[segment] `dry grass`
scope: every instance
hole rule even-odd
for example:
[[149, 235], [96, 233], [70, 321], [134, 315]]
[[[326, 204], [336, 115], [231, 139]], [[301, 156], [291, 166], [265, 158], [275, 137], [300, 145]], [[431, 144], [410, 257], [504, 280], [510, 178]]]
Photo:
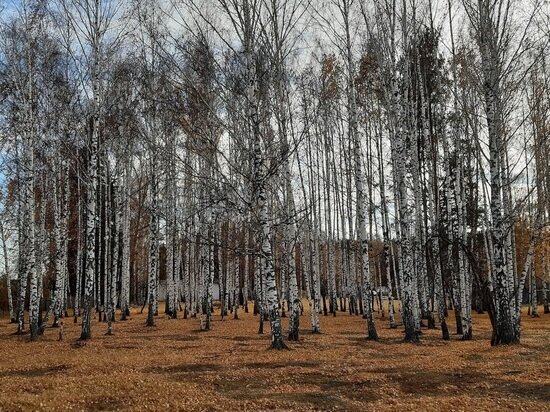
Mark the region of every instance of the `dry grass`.
[[[65, 341], [57, 342], [58, 330], [49, 328], [40, 342], [30, 343], [27, 336], [12, 336], [15, 327], [4, 317], [0, 321], [0, 411], [54, 410], [172, 410], [195, 411], [292, 410], [340, 410], [353, 411], [376, 410], [468, 411], [493, 410], [550, 410], [550, 315], [542, 315], [540, 319], [523, 318], [522, 345], [493, 348], [489, 346], [490, 327], [487, 315], [474, 315], [474, 340], [467, 342], [459, 341], [455, 335], [448, 343], [439, 339], [439, 330], [425, 330], [420, 344], [402, 343], [402, 330], [390, 330], [386, 321], [378, 320], [379, 342], [366, 342], [364, 320], [339, 312], [337, 317], [321, 317], [323, 334], [313, 335], [308, 330], [309, 316], [302, 316], [301, 341], [289, 344], [291, 351], [268, 351], [269, 335], [257, 335], [257, 321], [251, 314], [241, 313], [241, 320], [220, 320], [217, 314], [210, 332], [198, 332], [198, 319], [171, 320], [159, 315], [156, 328], [145, 328], [145, 314], [138, 314], [136, 309], [129, 321], [114, 323], [115, 336], [104, 336], [106, 325], [93, 321], [93, 340], [83, 343], [77, 342], [81, 327], [66, 318]], [[454, 317], [450, 314], [451, 331]]]

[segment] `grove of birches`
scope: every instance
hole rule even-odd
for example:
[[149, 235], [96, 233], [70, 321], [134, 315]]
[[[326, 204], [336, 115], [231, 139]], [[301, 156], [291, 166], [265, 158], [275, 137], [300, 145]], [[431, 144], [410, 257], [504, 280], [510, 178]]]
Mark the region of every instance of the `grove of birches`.
[[147, 314], [145, 328], [155, 326], [159, 316], [170, 316], [175, 332], [179, 322], [194, 322], [199, 330], [215, 328], [214, 318], [236, 318], [253, 309], [259, 332], [270, 336], [272, 349], [290, 348], [303, 329], [322, 334], [324, 316], [363, 316], [366, 340], [384, 339], [383, 324], [403, 330], [404, 341], [421, 342], [423, 328], [440, 329], [441, 339], [472, 339], [477, 331], [471, 311], [487, 314], [492, 326], [491, 345], [520, 343], [521, 316], [546, 317], [550, 311], [550, 5], [546, 0], [1, 0], [0, 7], [0, 227], [2, 303], [8, 309], [14, 332], [39, 342], [46, 329], [71, 322], [81, 325], [80, 340], [117, 332], [117, 324], [129, 317], [131, 306]]

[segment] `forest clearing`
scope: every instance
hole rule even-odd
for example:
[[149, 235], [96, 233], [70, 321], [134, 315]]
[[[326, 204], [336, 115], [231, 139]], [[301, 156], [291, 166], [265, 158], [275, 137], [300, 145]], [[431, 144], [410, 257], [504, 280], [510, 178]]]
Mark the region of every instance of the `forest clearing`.
[[[227, 317], [223, 322], [216, 310], [211, 331], [201, 332], [195, 319], [172, 319], [160, 315], [154, 328], [145, 327], [146, 314], [139, 314], [139, 308], [133, 308], [129, 321], [116, 322], [113, 336], [104, 336], [105, 327], [94, 321], [93, 340], [79, 342], [80, 326], [66, 317], [65, 340], [58, 341], [58, 328], [48, 328], [39, 344], [30, 343], [27, 336], [14, 336], [4, 316], [0, 325], [0, 411], [58, 410], [160, 410], [205, 411], [307, 410], [376, 411], [405, 410], [441, 411], [483, 411], [488, 410], [545, 411], [550, 403], [550, 318], [546, 315], [539, 318], [523, 317], [521, 345], [490, 347], [491, 328], [486, 314], [472, 314], [476, 332], [472, 340], [463, 342], [455, 335], [448, 341], [442, 341], [437, 330], [423, 329], [421, 343], [413, 345], [403, 342], [403, 329], [391, 329], [377, 317], [377, 325], [384, 337], [375, 342], [366, 340], [362, 318], [344, 313], [321, 318], [323, 333], [315, 334], [303, 329], [300, 341], [289, 343], [290, 350], [279, 351], [269, 350], [266, 337], [257, 334], [258, 323], [252, 312], [241, 314], [239, 321]], [[303, 317], [308, 316], [307, 305]]]

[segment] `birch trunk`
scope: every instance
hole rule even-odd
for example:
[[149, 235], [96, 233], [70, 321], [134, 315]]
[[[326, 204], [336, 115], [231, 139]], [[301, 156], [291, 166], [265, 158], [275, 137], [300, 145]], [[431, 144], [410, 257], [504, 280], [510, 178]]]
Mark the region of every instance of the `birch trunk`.
[[24, 239], [26, 258], [26, 276], [30, 281], [29, 317], [30, 329], [30, 338], [32, 342], [38, 340], [39, 332], [39, 309], [40, 303], [38, 274], [36, 268], [35, 244], [34, 193], [34, 150], [32, 137], [28, 137], [25, 149], [25, 167], [26, 171], [25, 178], [25, 196], [24, 201], [25, 205], [24, 226]]
[[150, 173], [151, 172], [149, 193], [150, 207], [149, 240], [148, 296], [148, 314], [146, 324], [148, 327], [155, 326], [155, 316], [157, 312], [158, 298], [158, 258], [159, 242], [158, 223], [158, 185], [156, 172], [157, 168], [156, 154], [152, 154]]
[[8, 311], [10, 318], [10, 323], [15, 323], [16, 321], [14, 308], [13, 304], [13, 300], [11, 284], [11, 279], [8, 260], [7, 240], [3, 222], [0, 219], [0, 235], [2, 242], [2, 247], [4, 263], [4, 268], [6, 279], [8, 299]]
[[367, 338], [377, 340], [378, 336], [375, 325], [372, 310], [372, 293], [369, 256], [369, 243], [367, 235], [366, 221], [367, 217], [366, 200], [364, 190], [364, 175], [361, 150], [361, 145], [357, 129], [357, 111], [355, 81], [354, 80], [355, 73], [352, 52], [350, 21], [350, 12], [351, 1], [343, 0], [340, 9], [344, 23], [345, 35], [345, 45], [347, 72], [347, 97], [349, 109], [348, 135], [353, 146], [354, 172], [354, 176], [356, 188], [356, 197], [357, 235], [360, 240], [363, 283], [362, 289], [364, 312], [367, 324]]
[[130, 314], [130, 208], [129, 206], [130, 200], [129, 196], [130, 192], [129, 188], [130, 184], [130, 172], [129, 161], [128, 158], [125, 162], [124, 173], [121, 194], [121, 201], [122, 217], [120, 237], [121, 247], [121, 278], [120, 283], [121, 287], [120, 298], [121, 320], [127, 320], [127, 318]]

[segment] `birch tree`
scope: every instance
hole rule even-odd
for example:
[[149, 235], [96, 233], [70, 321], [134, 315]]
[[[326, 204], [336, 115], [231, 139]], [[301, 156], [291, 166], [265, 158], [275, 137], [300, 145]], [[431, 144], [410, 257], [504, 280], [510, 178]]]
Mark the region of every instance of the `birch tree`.
[[76, 61], [82, 81], [87, 85], [85, 92], [91, 103], [87, 115], [86, 128], [87, 144], [87, 159], [85, 180], [86, 190], [85, 219], [85, 256], [83, 314], [81, 340], [91, 339], [91, 321], [94, 304], [94, 291], [97, 284], [96, 277], [97, 272], [96, 263], [97, 259], [96, 236], [99, 215], [97, 201], [99, 151], [100, 147], [100, 135], [102, 127], [102, 118], [105, 111], [104, 91], [105, 87], [103, 79], [107, 69], [109, 57], [120, 40], [119, 34], [113, 31], [113, 22], [122, 4], [109, 0], [82, 1], [76, 0], [60, 0], [58, 4], [62, 17], [78, 41], [78, 48], [75, 52], [75, 56], [82, 56], [82, 60]]
[[[490, 231], [492, 267], [491, 279], [494, 304], [494, 315], [493, 336], [491, 340], [492, 345], [518, 343], [520, 338], [519, 318], [514, 291], [514, 264], [510, 255], [510, 245], [512, 218], [510, 214], [509, 197], [510, 184], [507, 180], [508, 166], [506, 162], [508, 147], [507, 124], [507, 107], [509, 103], [504, 90], [512, 75], [519, 75], [523, 69], [524, 62], [520, 60], [521, 52], [525, 47], [525, 37], [528, 33], [531, 20], [529, 16], [522, 33], [518, 38], [512, 30], [510, 17], [515, 8], [509, 0], [495, 2], [481, 1], [476, 3], [464, 2], [465, 9], [474, 31], [480, 59], [482, 82], [482, 93], [487, 122], [489, 157], [490, 208], [491, 224]], [[530, 13], [535, 13], [540, 5], [536, 4]], [[514, 39], [518, 42], [515, 46], [511, 46]]]

